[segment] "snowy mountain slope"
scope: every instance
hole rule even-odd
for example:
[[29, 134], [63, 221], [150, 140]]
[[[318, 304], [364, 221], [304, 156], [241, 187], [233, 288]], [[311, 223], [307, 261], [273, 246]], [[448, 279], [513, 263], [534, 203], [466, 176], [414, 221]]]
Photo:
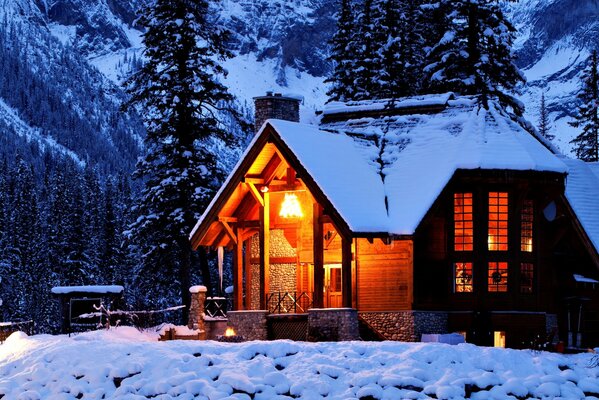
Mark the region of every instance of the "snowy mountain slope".
[[[52, 24], [37, 3], [25, 0], [3, 0], [0, 9], [0, 99], [7, 107], [0, 107], [0, 124], [5, 128], [0, 131], [5, 146], [0, 150], [5, 154], [12, 154], [22, 146], [22, 138], [27, 136], [27, 143], [40, 147], [29, 155], [30, 161], [39, 165], [45, 149], [59, 155], [67, 155], [83, 163], [95, 166], [102, 172], [131, 171], [139, 150], [143, 127], [138, 117], [121, 112], [119, 108], [123, 97], [120, 89], [89, 64], [79, 51], [55, 38], [51, 33]], [[14, 129], [16, 117], [29, 129], [30, 134], [24, 136], [21, 129]]]

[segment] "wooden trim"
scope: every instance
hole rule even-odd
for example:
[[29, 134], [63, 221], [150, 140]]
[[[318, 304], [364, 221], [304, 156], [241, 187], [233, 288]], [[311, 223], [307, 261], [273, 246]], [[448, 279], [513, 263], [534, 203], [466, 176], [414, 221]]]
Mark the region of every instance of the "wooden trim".
[[260, 193], [256, 187], [254, 183], [249, 182], [245, 182], [248, 187], [251, 194], [258, 204], [262, 207], [264, 207], [264, 197]]
[[229, 224], [228, 222], [221, 220], [221, 224], [225, 229], [226, 233], [228, 234], [230, 238], [234, 243], [234, 244], [238, 244], [239, 230], [237, 236], [233, 231], [233, 230]]
[[352, 257], [351, 246], [352, 242], [351, 237], [342, 236], [342, 282], [342, 306], [347, 308], [351, 308], [353, 303], [352, 286]]
[[[297, 257], [270, 257], [269, 260], [270, 264], [296, 264], [297, 262]], [[252, 257], [250, 261], [253, 264], [259, 264], [260, 262], [260, 258], [258, 257]]]
[[251, 238], [245, 240], [245, 285], [245, 310], [251, 310], [252, 308], [251, 302], [252, 296], [252, 266], [250, 261], [251, 253]]
[[[234, 295], [233, 304], [234, 310], [243, 310], [243, 243], [240, 239], [236, 243], [235, 250], [233, 254], [233, 277]], [[240, 238], [241, 236], [241, 230], [237, 227], [237, 237]]]
[[260, 246], [260, 309], [265, 310], [267, 305], [266, 302], [266, 295], [269, 291], [269, 284], [270, 279], [269, 275], [270, 271], [270, 262], [269, 258], [270, 248], [270, 197], [268, 192], [264, 192], [264, 205], [261, 210], [260, 217], [259, 248]]
[[314, 279], [314, 289], [313, 302], [314, 308], [323, 308], [324, 304], [324, 298], [323, 294], [325, 274], [324, 267], [324, 254], [323, 231], [323, 225], [321, 221], [322, 207], [318, 202], [313, 204], [313, 251], [314, 273], [313, 271]]

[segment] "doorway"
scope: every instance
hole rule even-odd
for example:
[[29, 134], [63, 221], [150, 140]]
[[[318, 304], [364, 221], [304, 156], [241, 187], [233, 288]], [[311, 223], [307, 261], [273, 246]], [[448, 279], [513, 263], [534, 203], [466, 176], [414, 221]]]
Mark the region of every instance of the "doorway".
[[325, 308], [340, 308], [342, 304], [342, 273], [341, 264], [327, 264], [323, 267], [325, 268], [324, 297]]

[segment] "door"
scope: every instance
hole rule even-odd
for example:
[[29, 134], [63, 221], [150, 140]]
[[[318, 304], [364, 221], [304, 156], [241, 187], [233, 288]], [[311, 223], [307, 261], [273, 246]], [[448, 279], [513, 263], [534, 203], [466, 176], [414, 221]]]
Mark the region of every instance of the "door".
[[341, 264], [328, 264], [324, 266], [325, 268], [325, 280], [324, 285], [325, 297], [324, 295], [325, 308], [340, 308], [342, 304], [342, 279]]

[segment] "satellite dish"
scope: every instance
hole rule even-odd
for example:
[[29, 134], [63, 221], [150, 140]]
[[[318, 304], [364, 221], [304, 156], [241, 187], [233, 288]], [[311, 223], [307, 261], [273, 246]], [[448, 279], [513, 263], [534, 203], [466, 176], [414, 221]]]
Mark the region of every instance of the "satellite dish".
[[555, 220], [557, 215], [557, 207], [555, 202], [551, 201], [545, 208], [543, 211], [543, 213], [546, 219], [551, 222]]

